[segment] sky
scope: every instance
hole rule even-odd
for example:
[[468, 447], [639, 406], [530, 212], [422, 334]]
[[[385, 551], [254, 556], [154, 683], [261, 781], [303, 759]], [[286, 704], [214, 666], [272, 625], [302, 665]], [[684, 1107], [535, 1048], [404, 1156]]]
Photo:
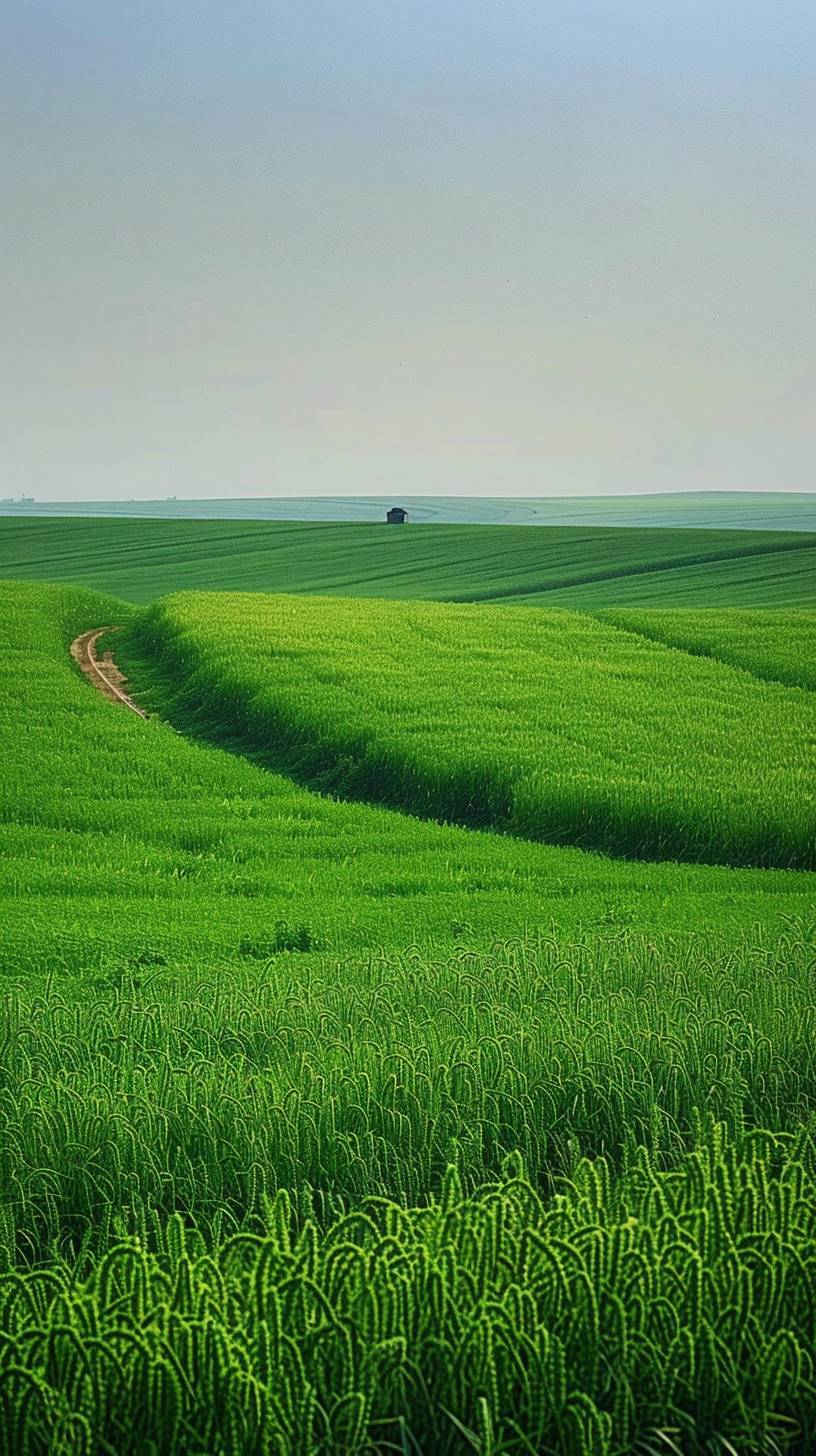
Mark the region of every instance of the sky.
[[813, 490], [816, 339], [816, 9], [809, 3], [719, 0], [292, 0], [286, 5], [249, 0], [7, 0], [1, 18], [2, 268], [0, 495], [47, 500], [383, 493], [528, 496], [692, 490]]

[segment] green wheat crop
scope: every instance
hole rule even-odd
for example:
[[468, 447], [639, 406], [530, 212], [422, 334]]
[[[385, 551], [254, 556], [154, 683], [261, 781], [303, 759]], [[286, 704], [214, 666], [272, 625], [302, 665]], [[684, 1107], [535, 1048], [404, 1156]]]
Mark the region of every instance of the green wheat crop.
[[137, 1235], [115, 1237], [99, 1262], [53, 1260], [47, 1269], [1, 1276], [0, 1447], [5, 1456], [101, 1453], [248, 1456], [367, 1456], [386, 1451], [435, 1456], [471, 1451], [483, 1456], [620, 1456], [633, 1452], [807, 1452], [816, 1438], [814, 1390], [816, 1183], [812, 1141], [754, 1132], [731, 1145], [716, 1126], [673, 1173], [660, 1172], [644, 1152], [616, 1183], [603, 1162], [581, 1163], [559, 1197], [544, 1205], [523, 1174], [506, 1166], [502, 1179], [467, 1198], [452, 1168], [438, 1199], [420, 1211], [373, 1199], [320, 1232], [311, 1220], [296, 1221], [284, 1193], [267, 1205], [264, 1227], [208, 1241], [179, 1219], [145, 1218]]

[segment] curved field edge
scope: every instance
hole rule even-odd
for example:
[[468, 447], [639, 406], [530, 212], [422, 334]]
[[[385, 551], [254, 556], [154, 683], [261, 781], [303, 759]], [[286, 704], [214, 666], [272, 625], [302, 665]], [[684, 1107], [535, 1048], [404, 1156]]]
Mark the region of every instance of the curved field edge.
[[593, 614], [597, 619], [689, 653], [709, 658], [743, 670], [762, 681], [816, 692], [816, 610], [776, 608], [768, 610], [746, 607], [710, 609], [625, 609], [597, 611]]
[[580, 1163], [559, 1198], [543, 1204], [515, 1159], [497, 1182], [466, 1198], [451, 1167], [439, 1200], [417, 1210], [374, 1199], [320, 1233], [311, 1220], [296, 1219], [284, 1194], [269, 1205], [262, 1226], [210, 1241], [183, 1221], [143, 1215], [135, 1236], [119, 1236], [97, 1263], [52, 1258], [42, 1270], [0, 1275], [4, 1365], [0, 1385], [4, 1452], [27, 1456], [53, 1451], [55, 1431], [71, 1452], [195, 1456], [204, 1450], [234, 1456], [370, 1456], [395, 1451], [417, 1456], [452, 1456], [465, 1450], [506, 1455], [612, 1456], [667, 1447], [697, 1456], [717, 1450], [760, 1450], [805, 1456], [816, 1440], [813, 1290], [816, 1186], [812, 1140], [753, 1133], [731, 1141], [714, 1126], [673, 1173], [662, 1171], [642, 1152], [623, 1179], [612, 1182], [604, 1162]]
[[[731, 667], [681, 655], [664, 645], [631, 633], [628, 647], [618, 627], [565, 611], [518, 615], [503, 608], [183, 593], [154, 604], [136, 618], [123, 643], [125, 658], [149, 660], [155, 701], [179, 725], [325, 793], [395, 807], [447, 822], [555, 845], [571, 845], [624, 859], [810, 869], [816, 859], [816, 819], [804, 772], [805, 741], [814, 731], [808, 706], [785, 689], [750, 683]], [[771, 760], [758, 746], [763, 735], [775, 746]]]

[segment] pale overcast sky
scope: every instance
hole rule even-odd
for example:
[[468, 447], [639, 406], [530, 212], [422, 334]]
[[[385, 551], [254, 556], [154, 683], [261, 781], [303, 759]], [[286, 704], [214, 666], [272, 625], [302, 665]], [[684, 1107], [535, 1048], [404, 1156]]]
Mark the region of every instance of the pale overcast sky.
[[734, 0], [560, 0], [292, 0], [286, 5], [249, 0], [8, 0], [2, 19], [3, 243], [1, 492], [51, 499], [399, 492], [521, 495], [736, 488], [814, 489], [816, 11], [812, 5]]

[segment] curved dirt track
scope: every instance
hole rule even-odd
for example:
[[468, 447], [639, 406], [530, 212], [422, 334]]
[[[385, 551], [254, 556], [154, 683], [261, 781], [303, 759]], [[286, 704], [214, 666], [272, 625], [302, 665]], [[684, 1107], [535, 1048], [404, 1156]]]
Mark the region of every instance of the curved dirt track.
[[106, 651], [102, 663], [98, 661], [95, 654], [95, 648], [98, 638], [105, 633], [118, 629], [111, 626], [93, 629], [78, 636], [71, 645], [71, 654], [77, 664], [98, 690], [112, 701], [120, 703], [144, 719], [149, 715], [137, 705], [123, 688], [127, 680], [115, 664], [110, 650]]

